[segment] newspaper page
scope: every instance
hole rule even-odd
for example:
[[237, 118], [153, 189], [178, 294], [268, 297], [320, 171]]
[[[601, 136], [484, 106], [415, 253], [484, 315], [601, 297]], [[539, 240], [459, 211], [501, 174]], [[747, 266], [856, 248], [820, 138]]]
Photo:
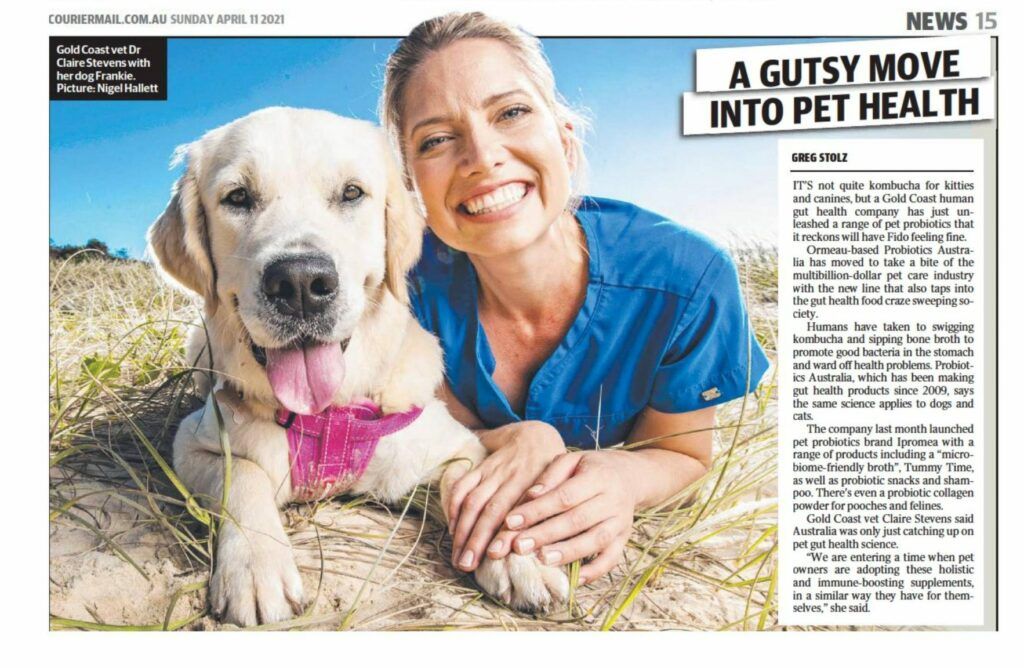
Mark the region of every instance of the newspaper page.
[[[1008, 626], [1000, 611], [1000, 578], [999, 529], [999, 325], [1020, 310], [1006, 251], [1015, 226], [999, 207], [1017, 183], [1008, 171], [1016, 73], [1010, 3], [583, 2], [378, 2], [367, 4], [49, 2], [23, 17], [24, 110], [40, 133], [28, 150], [40, 167], [16, 181], [39, 193], [48, 223], [48, 638], [89, 630], [675, 631], [818, 631], [857, 647], [842, 631], [895, 631], [879, 643], [907, 642], [945, 661], [988, 645]], [[637, 634], [611, 649], [661, 642], [670, 653], [711, 634]], [[34, 248], [39, 226], [14, 224]], [[46, 112], [36, 96], [47, 78]]]

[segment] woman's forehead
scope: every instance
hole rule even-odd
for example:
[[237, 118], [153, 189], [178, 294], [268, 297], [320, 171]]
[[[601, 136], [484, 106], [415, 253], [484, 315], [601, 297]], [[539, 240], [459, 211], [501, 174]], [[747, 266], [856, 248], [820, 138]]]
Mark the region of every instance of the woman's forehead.
[[523, 65], [508, 46], [499, 41], [491, 39], [464, 39], [456, 42], [428, 56], [412, 74], [404, 92], [405, 127], [410, 131], [424, 119], [459, 111], [485, 107], [509, 93], [536, 95], [536, 88]]

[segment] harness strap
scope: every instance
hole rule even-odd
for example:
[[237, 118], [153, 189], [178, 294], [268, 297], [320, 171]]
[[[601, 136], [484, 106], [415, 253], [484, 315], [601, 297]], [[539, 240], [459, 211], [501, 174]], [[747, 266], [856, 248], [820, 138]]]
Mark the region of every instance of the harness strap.
[[422, 412], [422, 407], [414, 407], [406, 412], [384, 415], [376, 404], [369, 401], [358, 401], [346, 406], [330, 407], [318, 415], [299, 415], [282, 409], [275, 415], [277, 424], [286, 430], [288, 440], [293, 494], [301, 500], [314, 500], [340, 493], [352, 487], [364, 473], [381, 438], [391, 435], [410, 425]]

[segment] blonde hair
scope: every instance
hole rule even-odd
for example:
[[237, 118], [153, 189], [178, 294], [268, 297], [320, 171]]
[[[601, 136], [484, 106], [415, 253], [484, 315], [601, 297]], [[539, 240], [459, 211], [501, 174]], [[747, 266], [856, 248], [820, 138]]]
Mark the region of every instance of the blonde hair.
[[405, 153], [402, 140], [403, 122], [403, 97], [409, 81], [419, 66], [427, 57], [453, 43], [463, 39], [492, 39], [500, 42], [510, 49], [553, 114], [560, 131], [566, 134], [569, 146], [569, 160], [573, 167], [571, 190], [568, 210], [575, 211], [579, 204], [586, 178], [587, 164], [583, 148], [583, 137], [590, 124], [582, 113], [571, 108], [557, 91], [551, 67], [537, 38], [515, 27], [480, 12], [449, 13], [418, 24], [388, 58], [379, 110], [380, 119], [395, 149], [405, 162]]

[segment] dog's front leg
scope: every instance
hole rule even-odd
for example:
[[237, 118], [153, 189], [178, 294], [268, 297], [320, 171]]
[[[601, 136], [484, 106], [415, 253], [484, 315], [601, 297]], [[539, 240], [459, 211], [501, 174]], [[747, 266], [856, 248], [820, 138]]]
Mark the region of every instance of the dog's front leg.
[[253, 461], [236, 456], [232, 457], [231, 472], [226, 508], [220, 508], [224, 485], [224, 460], [200, 424], [200, 410], [182, 423], [175, 440], [175, 468], [182, 479], [204, 503], [223, 518], [219, 525], [213, 574], [210, 584], [209, 599], [211, 612], [224, 621], [242, 626], [283, 621], [302, 611], [303, 587], [288, 538], [284, 531], [275, 499], [275, 489], [265, 471]]

